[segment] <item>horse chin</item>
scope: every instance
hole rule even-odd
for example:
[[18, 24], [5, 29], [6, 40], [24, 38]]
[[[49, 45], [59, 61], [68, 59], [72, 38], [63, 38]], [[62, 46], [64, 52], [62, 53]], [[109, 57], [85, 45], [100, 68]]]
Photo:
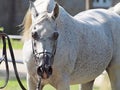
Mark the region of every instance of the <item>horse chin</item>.
[[51, 67], [44, 69], [43, 69], [40, 67], [38, 67], [37, 72], [38, 75], [41, 76], [42, 79], [48, 79], [52, 74], [52, 68]]
[[50, 75], [45, 72], [44, 72], [42, 76], [42, 79], [47, 79], [52, 75]]
[[51, 66], [50, 66], [46, 68], [42, 68], [40, 65], [37, 69], [37, 74], [43, 79], [47, 79], [52, 75], [52, 71], [53, 71]]

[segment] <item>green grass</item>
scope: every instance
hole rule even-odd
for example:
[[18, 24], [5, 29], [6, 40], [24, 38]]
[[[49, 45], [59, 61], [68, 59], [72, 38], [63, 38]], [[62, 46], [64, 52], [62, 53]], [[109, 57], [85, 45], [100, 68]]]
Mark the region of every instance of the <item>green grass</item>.
[[[21, 89], [17, 81], [15, 80], [9, 80], [9, 81], [6, 87], [3, 89], [1, 90], [21, 90]], [[24, 80], [22, 80], [22, 82], [26, 88], [26, 81]]]
[[[22, 49], [23, 45], [22, 41], [18, 40], [12, 40], [11, 38], [11, 42], [13, 49]], [[2, 49], [3, 45], [1, 38], [0, 41], [0, 49]], [[8, 44], [7, 47], [8, 49]]]
[[[16, 80], [10, 80], [6, 88], [2, 89], [3, 90], [21, 90], [21, 89]], [[51, 87], [53, 86], [47, 85], [46, 85], [43, 90], [55, 90], [55, 88]], [[74, 85], [70, 86], [71, 89], [69, 90], [79, 90], [79, 85]], [[22, 80], [22, 84], [23, 83], [25, 87], [27, 87], [26, 82], [25, 80]], [[96, 86], [94, 89], [95, 90], [99, 90]]]
[[[11, 80], [7, 83], [9, 84], [3, 89], [1, 90], [21, 90], [21, 89], [16, 80]], [[43, 90], [55, 90], [55, 88], [49, 85], [46, 85]], [[79, 88], [79, 86], [77, 85], [72, 85], [71, 88], [71, 90], [78, 90]], [[25, 80], [22, 80], [22, 84], [23, 83], [25, 87], [27, 87], [26, 82]], [[1, 85], [1, 84], [0, 83], [0, 85]]]

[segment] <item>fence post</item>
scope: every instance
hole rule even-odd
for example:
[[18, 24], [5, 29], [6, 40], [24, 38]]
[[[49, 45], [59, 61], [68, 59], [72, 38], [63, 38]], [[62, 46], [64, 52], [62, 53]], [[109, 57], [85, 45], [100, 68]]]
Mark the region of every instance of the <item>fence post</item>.
[[86, 0], [86, 4], [85, 7], [86, 5], [86, 10], [94, 8], [93, 7], [93, 0]]

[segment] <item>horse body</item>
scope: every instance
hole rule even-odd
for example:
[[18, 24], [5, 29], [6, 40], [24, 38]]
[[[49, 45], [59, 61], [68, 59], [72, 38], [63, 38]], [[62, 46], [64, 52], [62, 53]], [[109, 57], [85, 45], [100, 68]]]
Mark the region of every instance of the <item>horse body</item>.
[[[78, 81], [81, 81], [83, 78], [83, 82], [80, 83], [85, 83], [87, 80], [87, 82], [92, 80], [102, 73], [105, 68], [107, 68], [107, 67], [110, 62], [112, 58], [113, 50], [113, 44], [112, 33], [112, 29], [107, 25], [111, 25], [109, 24], [113, 22], [109, 22], [110, 18], [109, 19], [106, 14], [106, 10], [105, 13], [106, 17], [104, 16], [103, 15], [104, 10], [93, 10], [84, 13], [84, 16], [81, 16], [81, 13], [76, 16], [75, 15], [75, 19], [79, 20], [84, 23], [82, 24], [84, 27], [83, 32], [80, 28], [79, 30], [81, 31], [82, 35], [80, 35], [79, 46], [80, 46], [79, 48], [80, 52], [79, 53], [78, 58], [75, 65], [76, 67], [74, 73], [77, 72], [77, 75], [81, 75], [77, 77], [79, 78], [80, 77], [84, 77]], [[102, 17], [98, 19], [97, 16], [97, 12], [98, 13], [98, 16]], [[94, 13], [95, 15], [97, 17], [94, 17]], [[105, 23], [104, 20], [104, 19], [106, 19]], [[88, 15], [90, 16], [86, 16], [86, 14]], [[107, 22], [107, 17], [108, 19], [108, 21]], [[102, 15], [100, 14], [101, 12], [102, 14]], [[103, 21], [102, 23], [100, 22]], [[94, 65], [96, 66], [93, 66]]]
[[[117, 79], [120, 74], [118, 68], [120, 64], [119, 58], [120, 39], [119, 41], [120, 29], [120, 16], [110, 11], [101, 9], [92, 10], [83, 12], [79, 14], [74, 17], [70, 16], [63, 8], [59, 6], [59, 14], [55, 20], [55, 21], [57, 25], [56, 27], [59, 34], [59, 37], [57, 41], [57, 47], [56, 52], [54, 57], [54, 61], [52, 66], [53, 70], [53, 72], [49, 79], [42, 79], [42, 83], [43, 87], [44, 85], [49, 83], [53, 86], [58, 90], [69, 90], [69, 84], [82, 84], [82, 86], [81, 90], [92, 90], [93, 81], [94, 81], [96, 77], [102, 73], [103, 71], [107, 69], [108, 73], [109, 73], [112, 84], [112, 86], [113, 90], [118, 90], [119, 88], [119, 84], [120, 80], [116, 81], [114, 80]], [[30, 38], [29, 40], [25, 41], [24, 47], [23, 48], [25, 64], [26, 64], [28, 70], [28, 74], [27, 76], [28, 80], [28, 84], [29, 90], [35, 90], [37, 81], [36, 65], [34, 61], [35, 61], [33, 56], [32, 45], [32, 39]], [[115, 76], [117, 77], [115, 79], [112, 78]], [[114, 70], [114, 73], [112, 73], [112, 70]], [[52, 5], [50, 6], [54, 6], [56, 5]], [[28, 53], [27, 55], [24, 53]]]
[[[106, 21], [102, 23], [99, 20], [101, 19], [94, 18], [90, 18], [88, 19], [93, 19], [94, 23], [92, 26], [91, 22], [92, 24], [93, 22], [89, 20], [87, 20], [84, 19], [89, 17], [84, 16], [83, 18], [81, 17], [79, 15], [74, 17], [76, 20], [75, 20], [72, 18], [68, 16], [65, 16], [68, 18], [63, 18], [61, 21], [62, 25], [57, 25], [59, 26], [66, 25], [63, 28], [60, 27], [59, 33], [62, 33], [61, 36], [61, 38], [67, 38], [63, 40], [58, 40], [58, 45], [57, 49], [62, 55], [57, 57], [57, 52], [56, 55], [57, 59], [55, 59], [57, 64], [58, 62], [59, 64], [58, 68], [61, 67], [60, 70], [62, 67], [64, 71], [69, 71], [70, 79], [70, 83], [72, 84], [81, 83], [85, 83], [91, 81], [103, 72], [104, 69], [106, 69], [112, 58], [113, 50], [112, 30], [108, 25], [113, 22], [108, 22], [109, 21], [109, 19], [105, 13], [106, 17], [103, 17], [103, 15], [97, 14], [100, 15], [102, 17], [101, 20], [103, 20], [104, 18], [108, 19], [108, 21], [106, 20]], [[103, 10], [98, 10], [94, 11], [90, 11], [94, 14], [96, 12], [102, 12], [102, 13], [104, 12], [102, 11], [107, 12]], [[63, 36], [62, 37], [63, 32], [65, 36]], [[76, 21], [78, 20], [79, 20], [82, 22]], [[64, 61], [64, 67], [63, 65], [62, 61], [63, 63]], [[62, 54], [65, 53], [65, 56]], [[85, 21], [82, 21], [83, 20], [81, 19], [85, 20]], [[62, 10], [61, 12], [63, 12]], [[89, 15], [91, 15], [90, 13]], [[61, 17], [63, 17], [62, 15]], [[67, 27], [67, 23], [68, 25]], [[54, 63], [53, 65], [55, 65]], [[70, 20], [72, 21], [69, 21]], [[62, 42], [59, 42], [60, 41]], [[61, 58], [58, 58], [59, 57]], [[94, 65], [96, 66], [93, 66]], [[69, 70], [66, 70], [67, 69]]]

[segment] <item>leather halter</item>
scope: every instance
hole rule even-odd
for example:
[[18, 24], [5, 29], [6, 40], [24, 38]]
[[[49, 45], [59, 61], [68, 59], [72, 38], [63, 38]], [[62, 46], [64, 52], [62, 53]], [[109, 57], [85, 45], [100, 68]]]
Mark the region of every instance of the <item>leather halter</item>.
[[9, 79], [9, 68], [7, 55], [6, 46], [6, 39], [8, 42], [8, 46], [10, 53], [12, 61], [13, 67], [15, 74], [17, 80], [22, 90], [27, 90], [23, 85], [20, 79], [17, 69], [15, 58], [12, 46], [9, 36], [5, 33], [1, 31], [0, 32], [0, 39], [2, 39], [3, 43], [3, 50], [2, 59], [0, 59], [0, 63], [1, 65], [2, 61], [4, 61], [6, 66], [6, 77], [5, 84], [1, 87], [0, 85], [0, 89], [4, 89], [2, 88], [6, 87], [7, 84]]
[[36, 44], [36, 40], [32, 39], [32, 47], [33, 53], [35, 60], [36, 64], [38, 65], [37, 61], [38, 63], [40, 59], [40, 55], [43, 54], [43, 56], [46, 55], [50, 56], [50, 60], [53, 60], [49, 62], [51, 62], [51, 64], [53, 64], [55, 53], [56, 55], [57, 44], [57, 40], [55, 40], [53, 47], [52, 52], [47, 52], [45, 51], [41, 52], [37, 52]]
[[[50, 61], [52, 65], [53, 64], [55, 53], [56, 55], [57, 44], [57, 40], [55, 40], [52, 52], [47, 52], [45, 51], [41, 52], [37, 52], [36, 44], [36, 40], [32, 38], [32, 48], [35, 61], [35, 62], [37, 66], [35, 67], [39, 66], [39, 63], [38, 63], [40, 59], [40, 55], [43, 54], [43, 56], [46, 55], [51, 56], [50, 59], [51, 60], [53, 61]], [[42, 76], [36, 75], [38, 76], [38, 80], [36, 90], [41, 90], [41, 80]], [[41, 65], [41, 67], [42, 67], [42, 66]]]

